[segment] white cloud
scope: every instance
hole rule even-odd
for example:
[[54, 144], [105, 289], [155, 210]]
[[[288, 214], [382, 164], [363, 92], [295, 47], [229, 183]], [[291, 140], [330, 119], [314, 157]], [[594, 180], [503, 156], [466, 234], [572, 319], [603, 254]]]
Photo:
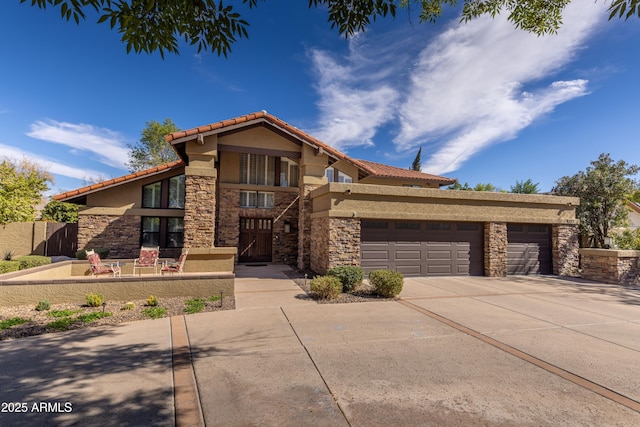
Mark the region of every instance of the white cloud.
[[75, 124], [50, 120], [44, 121], [37, 121], [31, 125], [31, 130], [26, 134], [30, 137], [41, 140], [65, 145], [73, 149], [92, 153], [97, 156], [97, 160], [102, 163], [117, 168], [125, 169], [128, 158], [128, 150], [123, 138], [119, 133], [103, 128], [99, 128], [86, 124]]
[[52, 161], [45, 157], [8, 145], [0, 144], [0, 157], [8, 158], [12, 160], [18, 160], [25, 158], [36, 162], [44, 167], [48, 171], [53, 174], [83, 180], [97, 180], [101, 181], [107, 179], [102, 172], [94, 170], [74, 167]]
[[396, 126], [395, 148], [397, 152], [413, 151], [418, 146], [424, 146], [432, 156], [423, 162], [425, 172], [441, 174], [454, 171], [475, 154], [492, 144], [515, 138], [520, 131], [551, 112], [559, 105], [588, 93], [588, 81], [571, 77], [566, 81], [550, 82], [550, 78], [569, 63], [606, 15], [605, 6], [600, 2], [571, 2], [564, 12], [563, 25], [558, 34], [540, 37], [514, 28], [504, 15], [495, 18], [483, 17], [464, 24], [456, 22], [440, 34], [432, 37], [398, 34], [367, 44], [363, 34], [351, 42], [349, 55], [339, 59], [318, 51], [312, 52], [311, 58], [317, 73], [321, 127], [315, 133], [320, 139], [339, 148], [357, 145], [371, 145], [376, 132], [384, 125]]
[[320, 96], [318, 104], [320, 111], [319, 127], [310, 132], [321, 140], [339, 149], [345, 149], [351, 146], [372, 145], [372, 139], [381, 126], [393, 119], [399, 97], [399, 93], [386, 81], [392, 74], [394, 67], [387, 62], [392, 59], [390, 50], [377, 52], [375, 60], [369, 59], [368, 48], [361, 43], [362, 37], [356, 37], [350, 41], [350, 51], [348, 57], [340, 59], [340, 63], [326, 52], [312, 49], [310, 56], [319, 79], [316, 88]]

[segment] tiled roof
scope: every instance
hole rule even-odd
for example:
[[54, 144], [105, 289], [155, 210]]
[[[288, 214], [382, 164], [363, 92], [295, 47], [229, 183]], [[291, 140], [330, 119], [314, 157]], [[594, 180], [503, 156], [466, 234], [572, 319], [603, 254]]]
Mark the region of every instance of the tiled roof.
[[393, 178], [412, 179], [417, 180], [437, 182], [443, 185], [449, 185], [455, 183], [455, 179], [434, 175], [408, 169], [405, 169], [374, 162], [363, 160], [358, 160], [372, 171], [372, 175], [375, 176]]
[[455, 179], [432, 175], [410, 170], [352, 158], [301, 130], [264, 111], [262, 111], [238, 117], [183, 131], [176, 132], [168, 135], [164, 138], [170, 143], [177, 140], [202, 133], [218, 131], [228, 127], [242, 124], [257, 120], [263, 120], [286, 131], [287, 132], [312, 145], [322, 149], [328, 154], [335, 158], [347, 161], [362, 170], [368, 175], [438, 182], [442, 185], [447, 185], [455, 183]]
[[73, 190], [53, 196], [55, 200], [64, 200], [80, 196], [108, 187], [130, 181], [150, 175], [161, 172], [184, 165], [183, 160], [178, 160], [173, 162], [154, 167], [105, 181], [93, 184], [74, 190]]
[[[177, 132], [164, 136], [167, 142], [174, 144], [180, 140], [203, 133], [213, 132], [234, 126], [257, 121], [265, 121], [307, 143], [322, 150], [332, 157], [352, 164], [369, 176], [374, 176], [407, 179], [436, 182], [441, 185], [453, 184], [456, 180], [448, 178], [400, 168], [369, 161], [354, 159], [299, 129], [264, 111], [262, 111], [187, 130]], [[55, 200], [66, 200], [76, 198], [92, 192], [176, 167], [184, 165], [182, 160], [173, 162], [84, 187], [53, 196]]]

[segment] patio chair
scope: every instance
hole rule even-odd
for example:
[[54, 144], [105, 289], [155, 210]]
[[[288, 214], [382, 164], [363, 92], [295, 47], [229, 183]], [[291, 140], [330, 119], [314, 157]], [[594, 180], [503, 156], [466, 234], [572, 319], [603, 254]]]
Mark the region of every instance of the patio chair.
[[102, 275], [108, 274], [112, 277], [121, 276], [121, 268], [118, 262], [106, 264], [103, 264], [100, 258], [99, 254], [92, 250], [88, 250], [87, 253], [87, 259], [89, 260], [91, 273], [95, 277]]
[[182, 274], [184, 270], [184, 266], [189, 250], [188, 248], [183, 250], [177, 262], [165, 261], [161, 269], [161, 274], [164, 275], [164, 273], [172, 273], [170, 274], [177, 273]]
[[155, 274], [157, 274], [158, 264], [159, 250], [159, 246], [152, 247], [148, 247], [142, 246], [140, 250], [139, 258], [134, 259], [133, 270], [133, 274], [135, 275], [137, 270], [140, 275], [140, 269], [149, 268], [153, 268]]

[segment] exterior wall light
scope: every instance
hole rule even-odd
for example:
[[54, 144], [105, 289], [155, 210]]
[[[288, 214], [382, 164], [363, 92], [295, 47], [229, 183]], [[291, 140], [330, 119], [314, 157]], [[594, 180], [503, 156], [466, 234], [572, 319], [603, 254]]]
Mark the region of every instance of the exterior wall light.
[[284, 232], [286, 233], [290, 233], [291, 231], [291, 223], [289, 221], [285, 221], [284, 224]]

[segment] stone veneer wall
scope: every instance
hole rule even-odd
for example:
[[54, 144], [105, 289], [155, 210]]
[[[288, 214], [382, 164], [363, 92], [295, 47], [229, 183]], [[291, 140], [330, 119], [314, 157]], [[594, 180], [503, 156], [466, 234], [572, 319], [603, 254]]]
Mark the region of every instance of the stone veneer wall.
[[215, 218], [216, 201], [215, 200], [215, 177], [191, 175], [186, 175], [185, 194], [184, 227], [184, 247], [192, 247], [209, 248], [214, 246]]
[[501, 223], [485, 223], [484, 228], [484, 275], [490, 277], [505, 277], [507, 274], [507, 223], [499, 222]]
[[580, 276], [579, 269], [579, 263], [580, 259], [579, 250], [579, 236], [578, 225], [558, 225], [552, 225], [552, 234], [551, 238], [552, 246], [552, 252], [553, 274], [558, 275], [576, 277]]
[[319, 274], [325, 274], [329, 269], [337, 266], [350, 265], [360, 266], [361, 220], [354, 218], [342, 218], [320, 217], [311, 219], [311, 234], [314, 238], [310, 241], [310, 249], [311, 253], [310, 262], [310, 269]]
[[[98, 247], [103, 248], [110, 248], [109, 258], [136, 258], [139, 254], [140, 248], [141, 216], [133, 215], [129, 216], [97, 215], [80, 215], [78, 223], [78, 249], [90, 249]], [[118, 246], [113, 246], [113, 242], [118, 242]]]
[[297, 266], [301, 269], [310, 268], [311, 262], [310, 256], [312, 235], [311, 230], [311, 225], [312, 201], [309, 195], [309, 193], [321, 185], [309, 184], [301, 184], [299, 193], [300, 197], [298, 204], [299, 209], [298, 220], [298, 243]]
[[[272, 260], [276, 263], [291, 264], [296, 262], [298, 251], [297, 219], [299, 210], [297, 200], [298, 194], [293, 192], [279, 191], [274, 191], [274, 209], [240, 208], [240, 189], [234, 188], [220, 188], [216, 218], [217, 222], [216, 227], [217, 231], [215, 243], [216, 247], [237, 247], [239, 243], [239, 233], [240, 217], [257, 218], [273, 218]], [[291, 225], [291, 233], [284, 233], [284, 221], [288, 221]]]
[[640, 284], [640, 251], [624, 250], [592, 249], [580, 249], [582, 269], [582, 278], [600, 282], [625, 285]]

